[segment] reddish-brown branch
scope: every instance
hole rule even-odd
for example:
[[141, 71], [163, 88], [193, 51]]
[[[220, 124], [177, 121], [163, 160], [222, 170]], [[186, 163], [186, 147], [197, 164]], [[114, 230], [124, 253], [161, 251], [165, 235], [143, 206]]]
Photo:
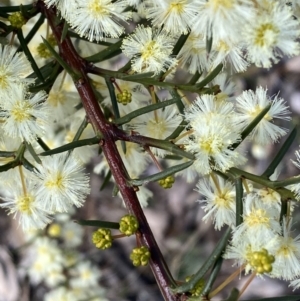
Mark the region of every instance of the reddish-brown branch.
[[38, 1], [37, 6], [40, 10], [47, 18], [53, 33], [58, 43], [60, 55], [63, 59], [72, 69], [79, 79], [75, 80], [74, 82], [80, 96], [88, 118], [93, 126], [95, 131], [101, 133], [103, 138], [101, 145], [105, 157], [110, 167], [112, 173], [121, 193], [127, 208], [130, 213], [136, 216], [139, 222], [139, 232], [141, 233], [143, 244], [149, 248], [151, 255], [150, 266], [165, 300], [174, 301], [185, 300], [187, 296], [174, 294], [171, 289], [177, 285], [171, 275], [162, 255], [149, 226], [133, 187], [128, 184], [128, 177], [127, 172], [115, 144], [116, 138], [114, 132], [115, 126], [107, 122], [99, 106], [88, 77], [86, 73], [88, 63], [81, 58], [76, 51], [70, 39], [66, 37], [63, 42], [60, 42], [63, 28], [63, 24], [56, 24], [54, 21], [56, 16], [56, 12], [54, 8], [47, 9], [42, 1]]

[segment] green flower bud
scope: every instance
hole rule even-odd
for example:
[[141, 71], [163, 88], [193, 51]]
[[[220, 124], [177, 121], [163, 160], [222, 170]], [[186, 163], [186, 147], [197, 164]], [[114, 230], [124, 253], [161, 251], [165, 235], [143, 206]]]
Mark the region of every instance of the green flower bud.
[[43, 58], [48, 59], [46, 58], [51, 58], [52, 56], [51, 52], [49, 50], [44, 43], [40, 43], [37, 48], [37, 52], [40, 57]]
[[122, 105], [126, 105], [132, 101], [132, 94], [127, 90], [123, 90], [122, 93], [118, 93], [117, 96], [117, 100], [118, 102], [124, 104]]
[[8, 21], [11, 23], [12, 27], [19, 29], [23, 27], [22, 26], [26, 24], [27, 20], [24, 17], [21, 12], [14, 12], [8, 17]]
[[175, 181], [175, 180], [174, 176], [169, 176], [165, 178], [158, 181], [159, 185], [166, 189], [167, 189], [171, 188]]
[[142, 247], [138, 247], [133, 249], [131, 253], [130, 258], [132, 261], [134, 266], [145, 266], [147, 265], [151, 255], [149, 250], [147, 247], [143, 246]]
[[121, 233], [125, 234], [127, 236], [133, 235], [138, 229], [139, 226], [138, 221], [135, 216], [131, 215], [126, 215], [122, 217], [120, 221], [120, 225], [119, 229]]
[[[193, 289], [192, 289], [188, 292], [192, 294], [190, 295], [193, 297], [198, 297], [200, 296], [202, 291], [204, 288], [205, 283], [204, 279], [200, 279], [196, 284]], [[190, 276], [186, 277], [185, 281], [188, 282], [192, 277], [193, 276]]]
[[112, 239], [111, 230], [109, 229], [105, 229], [101, 228], [99, 229], [93, 233], [93, 235], [92, 240], [96, 247], [100, 249], [106, 249], [111, 247], [113, 238]]

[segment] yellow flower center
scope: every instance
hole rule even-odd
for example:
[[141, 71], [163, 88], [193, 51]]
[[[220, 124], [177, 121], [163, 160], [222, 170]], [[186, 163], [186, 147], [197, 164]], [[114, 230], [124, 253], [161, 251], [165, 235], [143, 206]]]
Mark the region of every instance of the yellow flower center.
[[59, 172], [57, 172], [57, 174], [46, 182], [45, 185], [46, 187], [51, 188], [56, 188], [60, 189], [64, 188], [64, 179], [63, 175]]
[[186, 4], [186, 0], [181, 0], [183, 1], [172, 1], [170, 4], [169, 8], [167, 12], [167, 15], [171, 13], [182, 14], [184, 11], [184, 5]]
[[34, 198], [30, 195], [23, 195], [18, 198], [17, 203], [18, 210], [22, 213], [24, 213], [30, 215], [32, 214], [31, 207], [32, 202], [33, 204]]
[[212, 137], [211, 137], [207, 139], [199, 139], [199, 143], [200, 149], [207, 153], [209, 155], [214, 155], [220, 152], [222, 147], [222, 143], [219, 139]]
[[110, 15], [109, 14], [109, 12], [105, 6], [107, 5], [103, 5], [101, 0], [91, 0], [88, 6], [88, 10], [89, 10], [92, 16], [92, 17], [97, 18]]
[[277, 250], [276, 255], [280, 256], [289, 257], [291, 256], [291, 254], [295, 253], [297, 250], [294, 245], [293, 240], [291, 237], [289, 237], [287, 242], [284, 243], [286, 244], [282, 244], [280, 248]]
[[[249, 113], [249, 115], [253, 118], [255, 118], [260, 112], [261, 114], [262, 109], [259, 105], [256, 105]], [[266, 114], [265, 115], [263, 119], [264, 119], [268, 121], [272, 120], [272, 118], [268, 113]]]
[[142, 49], [141, 52], [142, 53], [141, 58], [144, 60], [148, 60], [148, 59], [153, 57], [153, 56], [157, 55], [158, 47], [156, 41], [150, 40], [152, 41], [147, 42]]
[[32, 106], [28, 101], [24, 100], [19, 100], [21, 101], [17, 101], [11, 111], [11, 116], [16, 120], [14, 121], [21, 122], [25, 120], [29, 120], [31, 117], [30, 111], [32, 108]]
[[256, 209], [258, 210], [253, 210], [249, 215], [244, 218], [244, 222], [250, 227], [252, 227], [258, 225], [263, 225], [267, 227], [271, 226], [270, 225], [270, 219], [268, 216], [266, 211], [262, 209]]
[[221, 194], [216, 196], [214, 200], [215, 203], [218, 207], [228, 209], [230, 208], [230, 206], [234, 200], [234, 198], [230, 191], [225, 191]]
[[234, 6], [234, 2], [236, 1], [230, 0], [209, 0], [207, 3], [208, 6], [210, 6], [216, 11], [223, 8], [224, 9], [230, 9]]
[[272, 46], [276, 44], [279, 31], [277, 27], [270, 23], [266, 23], [264, 24], [263, 24], [257, 29], [255, 38], [254, 43], [256, 45], [260, 47], [268, 47]]
[[8, 85], [8, 82], [7, 77], [8, 77], [4, 71], [5, 70], [1, 70], [0, 68], [0, 89], [3, 90], [7, 89]]
[[57, 104], [64, 104], [66, 102], [66, 98], [63, 92], [61, 91], [56, 91], [54, 92], [50, 92], [48, 99], [48, 101], [51, 106], [56, 107], [59, 105]]
[[157, 118], [157, 121], [153, 119], [148, 120], [147, 125], [147, 132], [148, 132], [152, 133], [153, 137], [157, 138], [158, 139], [162, 139], [166, 137], [167, 133], [167, 128], [165, 120]]

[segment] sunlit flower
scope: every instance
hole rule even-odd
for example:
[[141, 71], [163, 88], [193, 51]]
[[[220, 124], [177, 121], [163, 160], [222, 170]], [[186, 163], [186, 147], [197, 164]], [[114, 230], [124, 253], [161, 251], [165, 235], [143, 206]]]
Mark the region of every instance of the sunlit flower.
[[72, 155], [64, 154], [59, 154], [54, 156], [49, 156], [42, 159], [42, 165], [36, 165], [37, 172], [36, 173], [38, 186], [36, 190], [37, 195], [41, 201], [41, 203], [45, 209], [55, 212], [67, 212], [69, 207], [74, 205], [78, 207], [82, 206], [85, 200], [86, 195], [89, 193], [89, 178], [84, 174], [82, 165]]
[[281, 127], [274, 124], [273, 122], [275, 118], [278, 119], [288, 120], [292, 119], [286, 114], [289, 114], [288, 106], [285, 105], [284, 99], [280, 98], [276, 95], [273, 100], [267, 95], [267, 89], [263, 89], [262, 87], [258, 87], [255, 92], [251, 90], [246, 91], [245, 90], [241, 96], [237, 97], [237, 106], [239, 113], [237, 117], [244, 124], [244, 128], [245, 127], [250, 124], [257, 115], [265, 108], [269, 105], [272, 106], [264, 117], [254, 129], [250, 136], [255, 142], [264, 145], [272, 142], [276, 142], [280, 137], [284, 136], [287, 132], [287, 130]]
[[98, 41], [105, 39], [105, 37], [117, 38], [124, 32], [124, 26], [120, 25], [120, 21], [124, 21], [128, 20], [131, 16], [131, 12], [123, 12], [127, 6], [127, 0], [110, 1], [112, 0], [87, 0], [85, 1], [78, 1], [76, 6], [71, 12], [67, 14], [67, 18], [71, 25], [80, 36], [85, 36], [91, 41], [95, 40]]
[[122, 48], [123, 52], [128, 58], [132, 59], [132, 69], [136, 72], [140, 73], [145, 72], [153, 72], [156, 74], [162, 71], [166, 71], [170, 67], [176, 65], [176, 59], [171, 57], [172, 52], [174, 44], [174, 38], [167, 34], [163, 32], [156, 31], [149, 27], [138, 26], [133, 34], [123, 40]]

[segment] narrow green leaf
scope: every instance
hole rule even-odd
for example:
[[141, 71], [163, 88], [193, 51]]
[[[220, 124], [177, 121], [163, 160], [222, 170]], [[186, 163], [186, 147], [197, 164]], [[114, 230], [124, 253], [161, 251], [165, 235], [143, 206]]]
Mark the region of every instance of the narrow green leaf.
[[46, 143], [40, 138], [38, 138], [37, 141], [40, 146], [41, 146], [44, 151], [47, 151], [51, 149], [46, 145]]
[[118, 70], [118, 72], [124, 73], [125, 72], [126, 72], [131, 69], [131, 60], [129, 60], [123, 67]]
[[114, 86], [110, 79], [110, 78], [105, 77], [105, 81], [108, 88], [112, 105], [113, 112], [116, 118], [119, 119], [120, 117], [120, 115], [117, 100], [116, 98]]
[[22, 164], [24, 167], [25, 168], [31, 172], [37, 171], [36, 170], [35, 166], [30, 163], [27, 159], [23, 158], [22, 159]]
[[16, 166], [20, 165], [18, 161], [16, 160], [12, 160], [14, 161], [9, 162], [4, 165], [0, 166], [0, 172], [3, 172], [16, 167]]
[[47, 156], [56, 154], [71, 150], [78, 147], [82, 147], [82, 146], [98, 144], [100, 139], [100, 138], [96, 136], [96, 137], [85, 139], [84, 139], [66, 144], [60, 147], [47, 151], [43, 152], [38, 155], [42, 156]]
[[172, 97], [173, 98], [177, 100], [176, 104], [180, 113], [183, 114], [184, 112], [184, 107], [181, 97], [177, 91], [178, 90], [172, 89], [168, 89]]
[[182, 34], [177, 41], [174, 47], [172, 52], [172, 56], [177, 56], [184, 45], [188, 38], [190, 33], [186, 34]]
[[296, 177], [292, 177], [281, 181], [277, 181], [272, 183], [274, 188], [284, 187], [289, 185], [296, 184], [300, 183], [300, 177], [298, 176], [294, 176]]
[[263, 109], [252, 121], [242, 132], [241, 135], [241, 141], [232, 145], [232, 149], [233, 149], [237, 148], [240, 143], [248, 136], [259, 123], [264, 117], [268, 112], [271, 106], [272, 105], [269, 105]]
[[[120, 117], [119, 109], [115, 92], [115, 89], [113, 84], [109, 78], [105, 77], [105, 81], [108, 88], [112, 105], [112, 107], [114, 114], [117, 119], [121, 118]], [[121, 146], [124, 153], [125, 155], [126, 153], [126, 146], [125, 142], [121, 140]], [[122, 125], [118, 127], [122, 129]]]
[[103, 182], [99, 190], [100, 191], [102, 191], [106, 186], [109, 182], [112, 175], [111, 170], [109, 170], [105, 177]]
[[201, 72], [200, 74], [197, 70], [196, 72], [192, 77], [189, 82], [189, 85], [193, 85], [197, 82], [201, 75]]
[[73, 139], [73, 143], [74, 141], [78, 141], [80, 138], [83, 132], [87, 126], [88, 125], [87, 118], [85, 117], [79, 127]]
[[[156, 82], [152, 77], [154, 73], [152, 72], [147, 72], [145, 73], [141, 73], [137, 74], [127, 75], [122, 76], [123, 81], [124, 80], [133, 81], [145, 79], [150, 80], [150, 85]], [[167, 83], [163, 83], [161, 84], [165, 84]]]
[[195, 86], [197, 89], [201, 89], [207, 85], [209, 83], [221, 72], [223, 68], [223, 64], [221, 63], [214, 68], [207, 76], [207, 77], [200, 82], [195, 85]]
[[141, 138], [135, 139], [135, 137], [131, 135], [131, 139], [130, 141], [141, 144], [142, 145], [156, 147], [162, 149], [179, 156], [190, 159], [190, 160], [194, 160], [195, 158], [193, 154], [185, 151], [173, 143], [169, 142], [169, 141], [152, 138], [144, 136]]
[[155, 110], [160, 109], [173, 104], [177, 102], [177, 100], [175, 99], [171, 99], [169, 100], [168, 100], [149, 105], [140, 109], [138, 109], [118, 119], [115, 119], [113, 122], [118, 125], [122, 125], [129, 122], [133, 119], [139, 116]]
[[239, 292], [240, 294], [239, 290], [238, 290], [235, 288], [233, 288], [230, 294], [230, 296], [224, 301], [238, 301], [239, 297]]
[[186, 127], [188, 123], [184, 120], [179, 124], [179, 125], [173, 132], [173, 133], [168, 136], [168, 137], [164, 139], [166, 140], [171, 140], [177, 138]]
[[54, 57], [58, 62], [70, 75], [74, 80], [78, 80], [79, 79], [79, 75], [78, 75], [70, 68], [69, 64], [66, 63], [55, 50], [47, 40], [42, 37], [43, 41], [45, 45]]
[[24, 38], [23, 33], [21, 29], [20, 28], [17, 32], [17, 36], [24, 52], [31, 64], [32, 68], [34, 71], [38, 79], [42, 82], [44, 82], [44, 80], [43, 76], [34, 59], [30, 51]]
[[[38, 20], [31, 29], [27, 35], [24, 40], [28, 46], [29, 43], [35, 35], [41, 26], [44, 22], [45, 18], [44, 14], [41, 14]], [[19, 46], [17, 50], [17, 52], [23, 51], [22, 50], [22, 46]]]
[[122, 52], [120, 48], [122, 44], [122, 40], [119, 40], [119, 41], [103, 50], [96, 54], [85, 58], [85, 60], [89, 61], [90, 62], [101, 62], [105, 60], [120, 54]]
[[40, 158], [38, 156], [30, 143], [25, 142], [26, 148], [32, 156], [34, 159], [38, 164], [42, 164], [42, 162]]
[[119, 191], [119, 189], [117, 185], [114, 185], [112, 192], [112, 196], [115, 197], [116, 197]]
[[222, 254], [223, 251], [226, 245], [231, 232], [231, 228], [228, 228], [218, 243], [218, 244], [210, 256], [205, 262], [203, 265], [194, 275], [189, 281], [178, 287], [173, 290], [176, 293], [182, 293], [190, 291], [196, 284], [205, 274], [209, 269], [216, 261]]
[[69, 26], [68, 22], [65, 21], [64, 24], [62, 33], [60, 41], [62, 43], [65, 39], [68, 33]]
[[240, 225], [243, 221], [243, 216], [242, 218], [243, 212], [243, 187], [242, 178], [240, 177], [238, 178], [237, 178], [235, 182], [236, 198], [236, 227]]
[[185, 169], [192, 165], [195, 162], [193, 161], [189, 161], [166, 169], [163, 171], [147, 177], [139, 179], [132, 179], [129, 181], [132, 185], [137, 186], [139, 186], [145, 184], [149, 182], [157, 181], [171, 175], [175, 174], [175, 173]]
[[218, 275], [222, 265], [223, 261], [223, 257], [219, 257], [215, 263], [212, 269], [212, 271], [210, 275], [209, 276], [208, 280], [207, 280], [204, 288], [201, 294], [202, 295], [208, 295], [211, 290], [212, 287]]
[[291, 132], [288, 137], [285, 141], [281, 148], [265, 171], [262, 175], [264, 177], [265, 177], [269, 178], [274, 172], [279, 163], [280, 163], [287, 152], [291, 145], [295, 139], [296, 138], [297, 130], [295, 127]]
[[282, 198], [281, 203], [280, 219], [280, 224], [282, 224], [283, 218], [283, 217], [287, 215], [288, 207], [288, 202], [287, 200], [283, 200]]
[[213, 36], [211, 35], [206, 35], [206, 51], [208, 55], [210, 52], [211, 52], [213, 40]]
[[8, 158], [10, 157], [14, 158], [15, 156], [15, 152], [13, 151], [0, 151], [0, 157]]
[[106, 221], [94, 220], [77, 220], [73, 221], [81, 225], [86, 226], [90, 226], [99, 228], [103, 228], [116, 229], [118, 230], [120, 226], [119, 227], [119, 223]]

